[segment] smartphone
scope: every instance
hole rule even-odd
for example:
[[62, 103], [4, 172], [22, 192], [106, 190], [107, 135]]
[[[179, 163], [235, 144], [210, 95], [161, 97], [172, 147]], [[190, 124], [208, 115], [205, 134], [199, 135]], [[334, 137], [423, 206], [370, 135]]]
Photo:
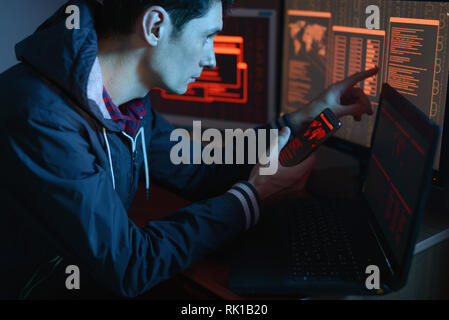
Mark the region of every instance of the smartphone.
[[332, 111], [328, 107], [314, 119], [307, 127], [307, 128], [289, 139], [289, 143], [284, 147], [280, 153], [279, 158], [280, 163], [284, 166], [287, 167], [295, 166], [301, 162], [314, 151], [340, 128], [342, 124]]

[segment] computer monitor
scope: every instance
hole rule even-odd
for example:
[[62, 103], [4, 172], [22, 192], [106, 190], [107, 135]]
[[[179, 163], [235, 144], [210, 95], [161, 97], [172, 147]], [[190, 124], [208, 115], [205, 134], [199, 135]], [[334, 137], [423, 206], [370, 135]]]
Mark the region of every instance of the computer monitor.
[[162, 90], [154, 90], [151, 94], [152, 105], [172, 123], [178, 126], [191, 128], [194, 121], [202, 121], [202, 127], [215, 128], [219, 129], [250, 128], [267, 123], [277, 117], [277, 90], [277, 34], [276, 11], [270, 10], [235, 8], [231, 11], [229, 15], [225, 16], [223, 30], [215, 39], [214, 43], [217, 65], [215, 69], [211, 70], [205, 69], [197, 82], [190, 85], [186, 94], [181, 96], [168, 93]]
[[[317, 0], [311, 1], [287, 0], [284, 21], [284, 44], [282, 82], [282, 112], [291, 112], [301, 109], [306, 105], [328, 86], [357, 72], [379, 66], [380, 70], [378, 75], [361, 83], [360, 86], [371, 101], [376, 113], [378, 108], [382, 83], [386, 82], [419, 108], [444, 130], [434, 166], [435, 172], [434, 181], [441, 185], [449, 183], [449, 112], [446, 112], [449, 68], [449, 3], [424, 1], [354, 0]], [[343, 125], [331, 143], [351, 151], [368, 150], [371, 146], [371, 138], [376, 117], [365, 116], [360, 123], [349, 117], [343, 118]]]

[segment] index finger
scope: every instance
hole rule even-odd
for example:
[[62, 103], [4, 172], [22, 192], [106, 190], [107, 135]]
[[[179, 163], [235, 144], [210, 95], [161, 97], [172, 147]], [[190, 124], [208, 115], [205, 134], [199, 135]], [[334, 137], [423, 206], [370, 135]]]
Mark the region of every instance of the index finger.
[[358, 83], [377, 74], [379, 72], [379, 68], [375, 66], [375, 68], [361, 72], [355, 74], [342, 81], [338, 84], [338, 87], [341, 92], [344, 92]]

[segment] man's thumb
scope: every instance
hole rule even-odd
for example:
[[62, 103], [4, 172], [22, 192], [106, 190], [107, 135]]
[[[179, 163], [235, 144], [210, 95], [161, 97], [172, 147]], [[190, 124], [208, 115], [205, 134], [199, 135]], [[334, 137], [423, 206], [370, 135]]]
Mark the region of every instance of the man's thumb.
[[286, 127], [285, 127], [281, 130], [280, 134], [279, 139], [278, 138], [279, 144], [278, 153], [280, 153], [280, 152], [287, 144], [288, 143], [291, 132], [290, 128]]
[[[268, 156], [271, 160], [276, 159], [276, 162], [281, 150], [284, 148], [288, 141], [291, 133], [290, 129], [288, 127], [284, 127], [280, 132], [279, 136], [273, 137], [270, 134], [270, 144], [269, 149]], [[263, 158], [265, 153], [262, 153], [262, 158], [267, 160], [267, 161], [260, 159], [261, 163], [265, 163], [264, 162], [268, 163], [268, 159], [264, 158]]]

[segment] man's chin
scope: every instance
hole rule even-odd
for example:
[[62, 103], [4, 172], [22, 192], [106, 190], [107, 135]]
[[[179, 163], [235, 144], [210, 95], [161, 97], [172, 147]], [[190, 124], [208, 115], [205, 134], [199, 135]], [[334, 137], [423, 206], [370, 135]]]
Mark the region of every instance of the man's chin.
[[176, 94], [181, 95], [183, 95], [187, 93], [188, 88], [187, 87], [177, 92]]
[[172, 94], [179, 95], [184, 95], [187, 91], [188, 89], [187, 85], [186, 87], [180, 88], [167, 88], [166, 91]]

